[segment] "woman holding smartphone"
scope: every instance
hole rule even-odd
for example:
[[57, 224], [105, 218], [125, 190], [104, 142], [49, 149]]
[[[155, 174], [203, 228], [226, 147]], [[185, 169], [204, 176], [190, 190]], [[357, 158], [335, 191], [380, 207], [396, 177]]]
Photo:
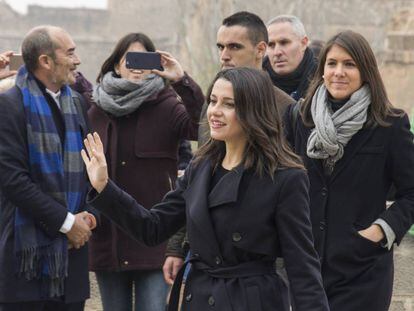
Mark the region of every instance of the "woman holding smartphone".
[[[308, 178], [299, 158], [290, 150], [284, 138], [271, 80], [265, 72], [249, 68], [233, 68], [221, 72], [216, 76], [208, 92], [209, 103], [207, 113], [211, 138], [196, 154], [175, 190], [168, 193], [161, 202], [148, 211], [109, 179], [103, 145], [98, 134], [88, 135], [82, 155], [87, 168], [90, 181], [96, 192], [90, 193], [89, 203], [111, 219], [130, 235], [150, 245], [155, 245], [165, 240], [186, 223], [190, 247], [192, 268], [186, 280], [182, 310], [204, 311], [214, 309], [222, 311], [256, 311], [267, 310], [286, 311], [290, 310], [287, 287], [275, 272], [274, 264], [276, 257], [284, 257], [289, 278], [296, 311], [324, 311], [329, 310], [321, 279], [319, 263], [313, 244], [309, 214], [308, 189]], [[169, 310], [178, 310], [178, 302], [184, 266], [176, 278], [171, 296]]]
[[[199, 117], [204, 98], [200, 89], [195, 83], [183, 70], [178, 62], [169, 53], [161, 52], [161, 61], [164, 71], [156, 71], [126, 68], [126, 53], [131, 52], [155, 52], [155, 46], [148, 37], [141, 33], [131, 33], [120, 39], [110, 56], [103, 64], [97, 80], [98, 84], [93, 95], [94, 103], [88, 112], [91, 126], [101, 137], [105, 147], [105, 153], [108, 160], [109, 176], [136, 199], [149, 207], [161, 201], [163, 196], [174, 187], [177, 174], [177, 153], [180, 139], [196, 140]], [[103, 216], [90, 241], [90, 269], [96, 273], [104, 310], [133, 310], [148, 311], [162, 311], [165, 307], [168, 287], [164, 281], [161, 269], [164, 261], [165, 244], [149, 247], [132, 239], [116, 226], [107, 218]]]

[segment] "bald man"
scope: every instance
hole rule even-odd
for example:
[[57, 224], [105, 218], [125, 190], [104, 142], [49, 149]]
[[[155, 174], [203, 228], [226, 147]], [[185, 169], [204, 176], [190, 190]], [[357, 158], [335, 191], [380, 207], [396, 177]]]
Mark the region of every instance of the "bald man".
[[83, 138], [88, 132], [83, 100], [67, 86], [75, 82], [75, 71], [80, 62], [75, 50], [76, 46], [69, 34], [61, 28], [50, 26], [42, 26], [32, 29], [25, 37], [22, 44], [22, 53], [25, 64], [18, 72], [15, 86], [7, 92], [0, 94], [0, 216], [0, 311], [41, 311], [45, 310], [64, 311], [78, 311], [84, 309], [84, 302], [89, 296], [89, 287], [86, 243], [91, 235], [85, 201], [87, 182], [80, 154]]

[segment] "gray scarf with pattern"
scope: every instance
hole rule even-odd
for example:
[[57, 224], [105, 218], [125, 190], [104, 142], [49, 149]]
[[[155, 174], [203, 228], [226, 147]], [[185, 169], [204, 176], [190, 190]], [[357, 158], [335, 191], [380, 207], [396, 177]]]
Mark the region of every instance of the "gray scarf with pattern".
[[159, 76], [154, 74], [150, 74], [143, 80], [138, 82], [134, 82], [121, 78], [115, 77], [112, 71], [105, 74], [101, 83], [95, 87], [93, 94], [93, 99], [99, 107], [106, 112], [118, 117], [127, 115], [137, 110], [148, 97], [161, 91], [165, 86], [164, 80]]
[[311, 112], [315, 127], [312, 131], [308, 139], [307, 146], [307, 154], [310, 158], [321, 159], [327, 159], [334, 163], [341, 159], [344, 153], [344, 148], [355, 133], [357, 133], [363, 126], [367, 118], [367, 111], [371, 102], [370, 89], [368, 85], [365, 85], [351, 95], [350, 99], [338, 110], [334, 114], [328, 102], [328, 93], [325, 86], [321, 85], [316, 91], [312, 99], [311, 108]]

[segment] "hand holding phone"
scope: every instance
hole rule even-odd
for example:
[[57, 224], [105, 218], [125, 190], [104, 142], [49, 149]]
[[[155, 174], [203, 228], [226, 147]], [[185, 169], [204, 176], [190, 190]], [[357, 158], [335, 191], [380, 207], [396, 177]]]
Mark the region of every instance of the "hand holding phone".
[[0, 69], [4, 69], [9, 63], [10, 59], [10, 55], [11, 56], [13, 55], [13, 51], [5, 51], [7, 52], [0, 53]]
[[9, 57], [9, 69], [12, 70], [18, 70], [24, 63], [23, 59], [21, 54], [14, 54]]
[[12, 70], [10, 67], [9, 65], [11, 57], [13, 57], [13, 51], [5, 51], [7, 52], [0, 53], [0, 80], [3, 79], [10, 77], [16, 74], [17, 72], [16, 70]]
[[179, 80], [183, 78], [184, 74], [184, 70], [182, 68], [180, 64], [170, 53], [162, 51], [157, 51], [161, 56], [161, 65], [163, 66], [164, 70], [165, 71], [152, 70], [152, 72], [164, 78], [173, 82], [179, 81]]

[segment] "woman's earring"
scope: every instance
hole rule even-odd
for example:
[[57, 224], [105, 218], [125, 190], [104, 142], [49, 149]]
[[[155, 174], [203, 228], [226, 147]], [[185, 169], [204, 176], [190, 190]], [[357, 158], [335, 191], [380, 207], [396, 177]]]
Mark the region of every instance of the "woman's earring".
[[323, 74], [322, 77], [323, 80], [325, 78]]

